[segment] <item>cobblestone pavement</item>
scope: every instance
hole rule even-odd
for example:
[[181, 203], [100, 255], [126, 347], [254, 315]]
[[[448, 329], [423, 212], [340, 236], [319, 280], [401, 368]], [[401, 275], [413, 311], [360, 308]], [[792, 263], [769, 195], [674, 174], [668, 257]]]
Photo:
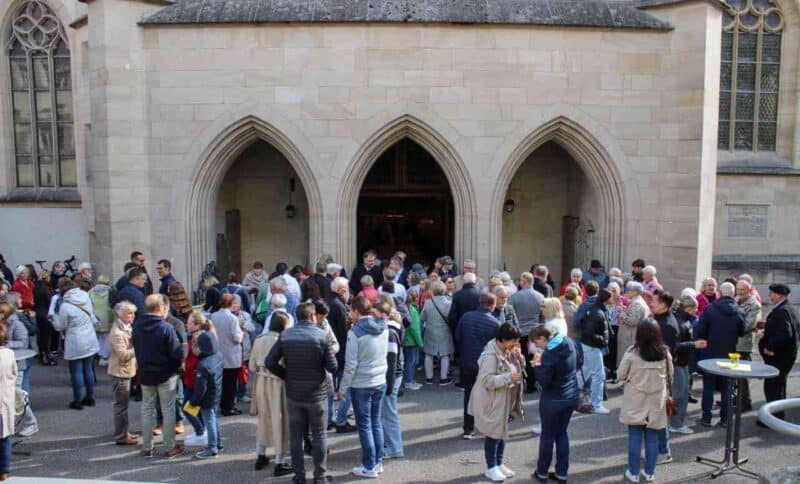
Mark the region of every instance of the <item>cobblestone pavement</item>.
[[[111, 385], [102, 368], [98, 368], [97, 407], [80, 411], [67, 409], [71, 394], [67, 368], [63, 361], [56, 367], [34, 367], [31, 374], [32, 400], [39, 422], [40, 432], [16, 448], [33, 452], [30, 457], [14, 455], [12, 476], [196, 483], [215, 482], [290, 482], [289, 478], [272, 478], [272, 465], [265, 471], [254, 472], [255, 417], [243, 416], [222, 418], [222, 431], [226, 444], [225, 452], [214, 461], [193, 461], [189, 454], [173, 461], [141, 459], [136, 448], [115, 446], [110, 437], [112, 432], [112, 400]], [[399, 403], [407, 458], [387, 461], [381, 483], [418, 482], [462, 483], [483, 482], [483, 440], [462, 441], [460, 431], [463, 393], [453, 386], [443, 387], [425, 386], [417, 392], [406, 391]], [[627, 433], [618, 420], [621, 390], [610, 390], [607, 405], [612, 411], [611, 415], [575, 416], [570, 425], [571, 454], [570, 461], [570, 483], [621, 482], [625, 468]], [[755, 425], [756, 412], [745, 414], [742, 429], [742, 455], [752, 459], [746, 467], [757, 472], [797, 463], [800, 458], [800, 442]], [[693, 436], [672, 436], [671, 442], [675, 462], [657, 468], [656, 482], [693, 482], [707, 467], [694, 462], [696, 455], [721, 456], [725, 430], [698, 428]], [[538, 450], [538, 439], [530, 431], [531, 425], [538, 422], [536, 395], [526, 399], [526, 419], [512, 422], [510, 439], [506, 448], [506, 464], [517, 472], [518, 477], [508, 482], [529, 482]], [[330, 448], [329, 469], [336, 482], [353, 482], [360, 480], [347, 473], [361, 460], [357, 434], [333, 435], [329, 439]], [[790, 396], [800, 395], [800, 367], [796, 367], [790, 378]], [[140, 429], [140, 405], [132, 402], [131, 417], [133, 429]], [[759, 381], [751, 384], [755, 405], [763, 403], [763, 392]], [[746, 479], [727, 475], [717, 481], [726, 483], [754, 482]], [[690, 405], [690, 422], [699, 417], [699, 405]], [[800, 411], [788, 415], [793, 422], [800, 422]], [[246, 404], [239, 404], [242, 410], [247, 410]], [[311, 462], [307, 461], [310, 478]]]

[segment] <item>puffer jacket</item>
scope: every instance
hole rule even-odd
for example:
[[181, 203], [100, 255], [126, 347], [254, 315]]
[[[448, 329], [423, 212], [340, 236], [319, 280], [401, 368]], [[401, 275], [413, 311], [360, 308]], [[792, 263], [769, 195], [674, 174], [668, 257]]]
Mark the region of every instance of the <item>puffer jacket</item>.
[[697, 329], [697, 335], [699, 339], [706, 339], [708, 343], [705, 354], [710, 358], [727, 358], [728, 353], [734, 352], [739, 338], [745, 334], [745, 328], [746, 324], [744, 314], [732, 297], [721, 297], [708, 306], [700, 319]]
[[609, 332], [607, 320], [607, 310], [604, 304], [595, 303], [588, 308], [582, 320], [578, 322], [580, 334], [580, 342], [585, 345], [595, 348], [605, 348], [608, 344]]
[[95, 355], [99, 352], [99, 346], [95, 331], [95, 326], [93, 320], [93, 306], [88, 294], [79, 288], [75, 288], [68, 291], [64, 296], [58, 312], [53, 319], [53, 326], [56, 331], [65, 331], [64, 356], [65, 360], [76, 360]]
[[344, 392], [351, 387], [356, 388], [372, 388], [386, 384], [388, 342], [389, 338], [386, 321], [381, 319], [376, 319], [370, 316], [360, 318], [349, 332], [345, 358], [345, 365], [342, 379], [340, 385], [340, 392]]
[[618, 379], [624, 383], [623, 402], [619, 419], [622, 424], [632, 426], [645, 426], [650, 429], [660, 430], [666, 427], [667, 423], [666, 405], [667, 391], [667, 379], [672, 379], [673, 369], [671, 356], [667, 351], [665, 360], [649, 362], [642, 359], [637, 350], [633, 349], [626, 352], [620, 364], [618, 371]]
[[223, 372], [223, 360], [218, 348], [216, 339], [211, 332], [204, 332], [197, 338], [197, 345], [200, 355], [196, 373], [195, 384], [190, 401], [192, 405], [199, 406], [204, 409], [210, 409], [215, 408], [219, 405], [221, 397]]
[[[30, 348], [29, 332], [25, 324], [21, 321], [20, 316], [24, 318], [28, 317], [23, 312], [17, 311], [11, 315], [6, 322], [6, 326], [8, 331], [9, 341], [8, 339], [7, 347], [11, 349], [26, 349]], [[28, 359], [17, 361], [18, 369], [21, 372], [28, 368]]]

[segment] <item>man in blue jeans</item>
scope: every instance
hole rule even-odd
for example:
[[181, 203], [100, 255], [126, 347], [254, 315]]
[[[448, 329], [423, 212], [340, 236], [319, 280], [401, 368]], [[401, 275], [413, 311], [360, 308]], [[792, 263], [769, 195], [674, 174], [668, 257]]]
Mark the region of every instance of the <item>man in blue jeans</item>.
[[376, 319], [371, 316], [372, 306], [366, 297], [356, 297], [353, 302], [351, 311], [352, 319], [357, 321], [348, 333], [344, 372], [339, 391], [339, 399], [343, 398], [345, 392], [349, 389], [352, 395], [352, 400], [362, 451], [362, 464], [352, 470], [353, 474], [360, 477], [376, 478], [383, 470], [382, 461], [384, 442], [381, 420], [381, 408], [386, 389], [387, 356], [389, 334], [386, 321], [382, 319]]
[[[347, 279], [343, 277], [336, 277], [330, 283], [331, 290], [326, 299], [327, 304], [329, 308], [328, 321], [339, 343], [340, 347], [336, 357], [339, 370], [334, 375], [334, 387], [336, 392], [340, 394], [341, 380], [343, 376], [348, 331], [347, 326], [349, 314], [347, 303], [349, 296], [349, 284]], [[335, 427], [337, 433], [348, 433], [353, 432], [357, 429], [348, 423], [347, 416], [351, 403], [351, 396], [349, 391], [341, 392], [344, 397], [336, 403]], [[333, 415], [329, 415], [329, 420], [333, 420]]]
[[[720, 286], [721, 297], [708, 306], [704, 312], [697, 327], [697, 338], [707, 340], [707, 347], [706, 354], [707, 358], [727, 358], [729, 353], [735, 352], [738, 338], [744, 335], [746, 325], [745, 316], [734, 298], [735, 294], [735, 287], [727, 281]], [[728, 380], [719, 376], [703, 373], [702, 417], [699, 423], [710, 428], [715, 389], [720, 389], [722, 396], [719, 426], [725, 427], [727, 423], [727, 405], [730, 395]]]

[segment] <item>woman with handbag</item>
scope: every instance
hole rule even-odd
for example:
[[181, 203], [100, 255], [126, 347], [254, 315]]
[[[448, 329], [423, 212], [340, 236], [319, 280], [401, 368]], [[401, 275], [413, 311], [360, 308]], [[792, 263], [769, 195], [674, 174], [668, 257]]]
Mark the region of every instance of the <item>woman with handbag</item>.
[[653, 482], [658, 448], [658, 432], [667, 426], [668, 383], [673, 373], [672, 359], [668, 349], [663, 343], [659, 324], [649, 319], [644, 319], [638, 325], [636, 331], [636, 343], [624, 355], [618, 371], [619, 380], [624, 384], [623, 404], [620, 414], [620, 422], [628, 426], [628, 467], [624, 477], [630, 482], [639, 482], [641, 449], [643, 439], [645, 448], [645, 466], [643, 473], [645, 482]]
[[450, 358], [454, 351], [453, 337], [447, 322], [447, 316], [450, 312], [451, 302], [446, 295], [446, 286], [440, 282], [432, 283], [432, 292], [433, 296], [420, 312], [420, 320], [424, 329], [424, 348], [425, 358], [424, 363], [426, 384], [433, 384], [434, 358], [439, 358], [440, 366], [440, 386], [449, 385], [451, 381], [448, 377]]

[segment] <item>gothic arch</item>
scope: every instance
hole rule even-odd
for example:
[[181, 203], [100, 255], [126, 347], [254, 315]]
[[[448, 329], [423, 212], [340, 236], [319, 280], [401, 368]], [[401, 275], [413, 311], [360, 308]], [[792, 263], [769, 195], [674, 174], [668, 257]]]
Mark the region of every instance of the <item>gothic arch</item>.
[[361, 188], [372, 165], [383, 152], [397, 142], [405, 138], [409, 138], [427, 150], [438, 162], [444, 172], [451, 189], [455, 211], [455, 228], [454, 233], [455, 259], [460, 260], [476, 256], [476, 228], [475, 224], [476, 204], [471, 181], [464, 162], [451, 143], [429, 124], [417, 117], [409, 114], [403, 114], [384, 125], [368, 138], [355, 154], [341, 180], [338, 198], [339, 202], [338, 246], [339, 250], [339, 258], [350, 266], [354, 261], [356, 246], [356, 213]]
[[210, 141], [204, 151], [195, 159], [199, 161], [192, 175], [184, 212], [187, 248], [187, 270], [190, 277], [195, 277], [213, 256], [215, 240], [213, 222], [213, 214], [220, 187], [227, 172], [244, 150], [254, 142], [260, 140], [267, 142], [280, 152], [293, 168], [304, 187], [308, 201], [309, 212], [310, 254], [319, 254], [322, 246], [322, 209], [321, 196], [310, 166], [307, 160], [292, 140], [272, 124], [263, 120], [259, 116], [250, 114], [243, 117], [231, 124]]
[[623, 176], [617, 165], [621, 160], [621, 152], [617, 151], [613, 157], [595, 136], [581, 124], [564, 115], [559, 115], [538, 126], [522, 139], [505, 159], [507, 160], [500, 170], [492, 196], [490, 216], [491, 221], [490, 242], [490, 253], [492, 268], [498, 264], [502, 242], [503, 205], [508, 187], [521, 166], [535, 150], [548, 141], [556, 142], [569, 153], [596, 189], [600, 205], [600, 243], [596, 254], [605, 264], [618, 264], [622, 262], [625, 239], [626, 211], [626, 196]]

